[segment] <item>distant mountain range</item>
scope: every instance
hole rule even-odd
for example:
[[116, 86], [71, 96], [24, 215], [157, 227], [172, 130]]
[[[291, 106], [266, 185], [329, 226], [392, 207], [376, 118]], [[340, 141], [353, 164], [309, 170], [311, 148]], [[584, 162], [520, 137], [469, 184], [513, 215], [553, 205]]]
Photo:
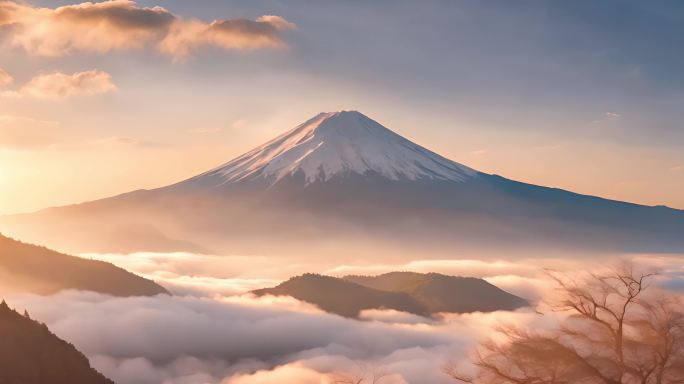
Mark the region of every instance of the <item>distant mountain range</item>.
[[260, 289], [252, 292], [258, 296], [268, 295], [281, 296], [289, 296], [315, 305], [325, 311], [347, 317], [357, 318], [361, 311], [371, 309], [390, 309], [428, 317], [443, 312], [449, 313], [488, 312], [499, 310], [513, 310], [530, 305], [526, 300], [506, 292], [481, 279], [449, 276], [434, 273], [424, 274], [405, 272], [395, 272], [377, 276], [347, 276], [342, 278], [313, 274], [307, 274], [292, 278], [273, 288]]
[[84, 259], [59, 253], [46, 248], [23, 243], [4, 236], [0, 235], [0, 293], [20, 292], [25, 293], [48, 294], [67, 289], [86, 290], [117, 296], [145, 296], [168, 293], [165, 289], [152, 281], [138, 276], [106, 262]]
[[382, 254], [453, 254], [465, 249], [528, 253], [534, 251], [684, 252], [684, 211], [658, 206], [653, 207], [616, 201], [518, 182], [478, 171], [445, 158], [404, 138], [358, 112], [345, 111], [320, 114], [269, 142], [221, 166], [171, 186], [150, 190], [142, 190], [106, 199], [28, 214], [0, 218], [0, 229], [22, 238], [76, 251], [165, 251], [174, 250], [252, 253], [305, 254], [320, 257], [330, 254], [339, 257], [347, 253], [344, 244], [353, 243], [357, 253], [378, 254], [377, 249], [384, 247], [393, 250]]
[[113, 382], [92, 368], [87, 358], [72, 345], [60, 339], [50, 331], [45, 325], [18, 313], [10, 308], [3, 300], [0, 307], [0, 383], [7, 384], [113, 384]]

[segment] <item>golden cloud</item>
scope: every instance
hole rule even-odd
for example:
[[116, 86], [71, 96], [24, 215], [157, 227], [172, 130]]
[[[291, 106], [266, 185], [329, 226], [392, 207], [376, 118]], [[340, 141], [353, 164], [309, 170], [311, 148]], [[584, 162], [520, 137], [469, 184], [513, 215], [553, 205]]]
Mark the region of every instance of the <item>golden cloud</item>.
[[280, 30], [294, 29], [295, 25], [279, 16], [271, 15], [263, 16], [255, 21], [246, 19], [218, 20], [211, 23], [183, 19], [161, 7], [142, 7], [132, 0], [111, 0], [97, 3], [89, 2], [55, 8], [40, 8], [12, 1], [0, 1], [0, 28], [4, 29], [8, 44], [12, 47], [22, 49], [29, 53], [44, 56], [62, 56], [75, 51], [102, 53], [153, 46], [161, 52], [177, 57], [185, 57], [196, 48], [209, 45], [228, 50], [235, 50], [284, 47], [285, 43], [280, 36]]
[[208, 24], [198, 21], [177, 21], [168, 34], [157, 46], [160, 51], [180, 58], [188, 56], [190, 52], [204, 46], [212, 46], [227, 50], [244, 50], [266, 48], [282, 48], [286, 46], [280, 35], [280, 30], [297, 28], [297, 27], [280, 16], [263, 16], [255, 21], [246, 19], [218, 20]]
[[117, 87], [113, 82], [111, 76], [106, 72], [95, 70], [89, 71], [70, 74], [56, 72], [41, 74], [33, 78], [25, 85], [20, 89], [19, 94], [23, 96], [29, 96], [42, 99], [62, 99], [74, 96], [88, 96], [102, 94], [116, 91]]

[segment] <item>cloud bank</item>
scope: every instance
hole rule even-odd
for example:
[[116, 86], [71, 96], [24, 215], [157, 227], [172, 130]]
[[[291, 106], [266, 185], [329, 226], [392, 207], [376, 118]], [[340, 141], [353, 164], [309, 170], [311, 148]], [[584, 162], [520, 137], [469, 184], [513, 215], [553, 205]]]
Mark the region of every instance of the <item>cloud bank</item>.
[[[513, 324], [537, 329], [557, 326], [560, 314], [542, 316], [530, 310], [511, 312], [448, 314], [429, 319], [397, 311], [369, 310], [361, 314], [362, 322], [325, 313], [309, 304], [285, 297], [224, 296], [231, 293], [242, 292], [294, 275], [296, 270], [316, 270], [313, 265], [275, 258], [232, 256], [212, 256], [178, 253], [168, 254], [141, 253], [126, 255], [88, 255], [111, 261], [156, 280], [179, 293], [193, 296], [120, 298], [81, 292], [63, 292], [54, 296], [16, 295], [8, 299], [19, 310], [27, 309], [32, 317], [45, 322], [59, 336], [73, 343], [90, 358], [96, 368], [120, 384], [183, 384], [187, 383], [242, 384], [282, 383], [284, 377], [289, 382], [326, 384], [335, 378], [383, 376], [382, 384], [425, 383], [452, 383], [441, 371], [446, 364], [468, 364], [466, 354], [476, 343], [493, 335], [495, 326]], [[424, 260], [398, 265], [339, 266], [327, 269], [340, 272], [379, 273], [385, 269], [430, 271], [464, 275], [479, 275], [512, 291], [529, 289], [531, 293], [549, 295], [554, 291], [543, 273], [542, 266], [553, 266], [566, 271], [598, 270], [612, 265], [568, 260], [528, 260], [524, 262], [461, 260]], [[662, 283], [680, 289], [684, 276], [680, 255], [635, 255], [632, 260], [646, 267], [656, 267], [664, 273]]]
[[282, 31], [296, 28], [294, 24], [279, 16], [271, 15], [263, 16], [255, 20], [241, 19], [222, 19], [207, 23], [199, 20], [182, 18], [159, 6], [143, 7], [130, 0], [112, 0], [101, 2], [87, 2], [54, 8], [41, 8], [13, 1], [0, 1], [0, 30], [8, 45], [36, 55], [57, 57], [76, 52], [106, 53], [116, 51], [154, 47], [159, 51], [177, 58], [185, 57], [200, 47], [211, 46], [226, 50], [240, 50], [270, 48], [281, 48], [285, 46], [281, 35]]
[[256, 298], [248, 296], [219, 299], [162, 296], [141, 298], [115, 298], [91, 293], [63, 292], [51, 297], [21, 295], [10, 298], [10, 304], [20, 309], [27, 308], [32, 317], [44, 322], [59, 336], [73, 343], [90, 358], [96, 368], [117, 382], [124, 384], [193, 383], [271, 383], [286, 374], [301, 376], [303, 383], [324, 383], [333, 374], [366, 375], [371, 367], [386, 372], [394, 383], [413, 382], [448, 383], [448, 379], [440, 370], [451, 359], [462, 355], [473, 342], [486, 336], [488, 325], [503, 320], [526, 323], [538, 316], [530, 312], [507, 312], [444, 317], [442, 321], [426, 320], [412, 324], [405, 322], [395, 323], [390, 316], [374, 321], [357, 321], [323, 313], [308, 305], [292, 299]]
[[[348, 264], [338, 265], [307, 259], [284, 257], [244, 256], [235, 255], [227, 256], [205, 255], [181, 252], [169, 253], [140, 252], [129, 254], [102, 254], [88, 253], [79, 256], [110, 262], [161, 284], [175, 294], [211, 297], [240, 294], [256, 289], [275, 286], [288, 278], [308, 272], [312, 272], [341, 277], [345, 275], [375, 275], [395, 271], [409, 271], [423, 273], [435, 272], [449, 275], [479, 277], [506, 291], [534, 302], [542, 298], [554, 284], [546, 275], [545, 270], [578, 271], [611, 267], [620, 258], [606, 255], [600, 263], [592, 261], [554, 258], [535, 258], [516, 260], [435, 259], [431, 260], [419, 260], [393, 264]], [[684, 255], [631, 255], [630, 258], [640, 265], [656, 267], [663, 272], [666, 279], [678, 279], [676, 272], [680, 270]], [[684, 272], [680, 272], [680, 278], [684, 281]]]

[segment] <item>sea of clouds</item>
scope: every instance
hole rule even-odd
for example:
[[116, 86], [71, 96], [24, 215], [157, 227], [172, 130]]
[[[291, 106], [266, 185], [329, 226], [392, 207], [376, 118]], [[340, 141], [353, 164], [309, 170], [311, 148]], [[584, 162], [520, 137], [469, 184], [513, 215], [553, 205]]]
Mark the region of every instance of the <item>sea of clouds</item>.
[[[559, 319], [553, 316], [543, 316], [531, 309], [508, 312], [451, 314], [429, 319], [397, 311], [375, 310], [363, 312], [359, 321], [325, 313], [313, 306], [291, 298], [255, 297], [247, 292], [253, 289], [272, 286], [293, 275], [313, 271], [339, 276], [350, 274], [374, 274], [398, 270], [482, 277], [501, 288], [535, 301], [553, 290], [544, 270], [550, 268], [566, 271], [598, 270], [609, 265], [588, 264], [584, 261], [534, 259], [522, 261], [437, 260], [412, 262], [396, 265], [379, 264], [323, 266], [292, 260], [234, 256], [212, 256], [181, 253], [163, 254], [139, 253], [128, 255], [82, 255], [109, 261], [159, 282], [173, 292], [174, 296], [119, 298], [87, 292], [67, 291], [50, 296], [16, 295], [10, 298], [10, 304], [19, 310], [27, 309], [32, 317], [46, 323], [51, 330], [86, 354], [94, 367], [120, 384], [153, 384], [210, 383], [214, 384], [331, 383], [340, 378], [383, 377], [377, 384], [414, 383], [453, 383], [443, 371], [447, 365], [467, 366], [467, 354], [478, 342], [496, 335], [494, 329], [502, 323], [536, 327], [554, 327]], [[684, 269], [680, 255], [644, 256], [633, 256], [636, 262], [663, 270], [663, 284], [677, 288], [684, 280]]]

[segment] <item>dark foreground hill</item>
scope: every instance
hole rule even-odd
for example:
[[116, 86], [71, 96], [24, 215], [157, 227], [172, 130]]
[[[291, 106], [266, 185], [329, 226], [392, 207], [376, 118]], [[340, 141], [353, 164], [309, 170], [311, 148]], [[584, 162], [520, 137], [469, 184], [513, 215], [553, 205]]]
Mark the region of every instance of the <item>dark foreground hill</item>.
[[148, 296], [164, 293], [168, 293], [164, 288], [150, 280], [140, 277], [112, 264], [100, 261], [88, 260], [63, 254], [41, 247], [20, 242], [4, 236], [0, 235], [0, 292], [24, 292], [40, 294], [48, 294], [67, 289], [85, 290], [118, 296]]
[[353, 276], [338, 278], [313, 274], [307, 274], [295, 277], [275, 287], [253, 291], [257, 295], [289, 296], [313, 304], [326, 311], [348, 317], [357, 317], [361, 311], [369, 309], [391, 309], [423, 316], [430, 316], [441, 312], [462, 313], [479, 311], [486, 312], [500, 310], [512, 310], [529, 305], [525, 300], [504, 291], [481, 279], [446, 276], [434, 273], [426, 274], [396, 272], [375, 277]]
[[113, 382], [92, 368], [87, 358], [72, 345], [62, 340], [55, 335], [44, 325], [14, 311], [3, 301], [0, 306], [0, 383], [5, 384], [113, 384]]
[[469, 277], [448, 276], [436, 273], [393, 272], [377, 276], [347, 276], [343, 279], [368, 287], [385, 291], [406, 293], [418, 300], [432, 313], [445, 312], [459, 313], [474, 312], [487, 312], [499, 310], [513, 310], [530, 305], [527, 301], [519, 297], [506, 292], [482, 279]]

